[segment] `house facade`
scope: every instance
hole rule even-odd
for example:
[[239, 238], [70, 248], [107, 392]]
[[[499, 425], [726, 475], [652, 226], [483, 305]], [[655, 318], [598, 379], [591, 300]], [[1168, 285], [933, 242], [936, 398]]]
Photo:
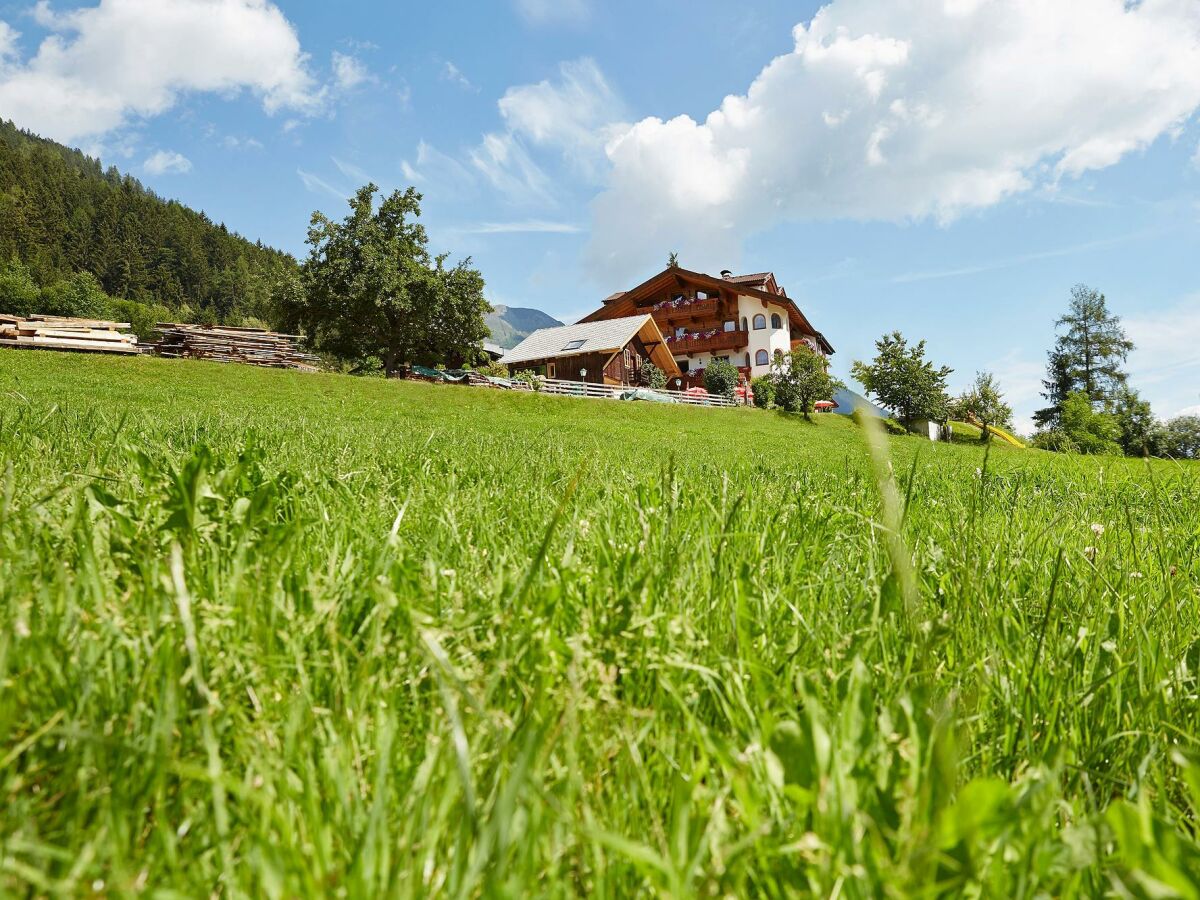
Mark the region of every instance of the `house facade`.
[[506, 352], [499, 361], [508, 366], [510, 371], [531, 370], [548, 378], [616, 386], [636, 386], [642, 382], [642, 371], [647, 362], [652, 362], [670, 378], [679, 377], [681, 373], [653, 316], [642, 314], [625, 317], [616, 317], [539, 330], [528, 336], [516, 347]]
[[811, 323], [771, 273], [737, 276], [725, 271], [718, 277], [674, 267], [669, 268], [631, 290], [610, 295], [601, 308], [580, 321], [586, 323], [625, 318], [637, 314], [649, 314], [663, 335], [666, 346], [680, 373], [669, 385], [686, 388], [703, 384], [703, 370], [716, 358], [733, 363], [747, 379], [768, 374], [774, 360], [800, 346], [826, 357], [834, 353], [833, 347]]

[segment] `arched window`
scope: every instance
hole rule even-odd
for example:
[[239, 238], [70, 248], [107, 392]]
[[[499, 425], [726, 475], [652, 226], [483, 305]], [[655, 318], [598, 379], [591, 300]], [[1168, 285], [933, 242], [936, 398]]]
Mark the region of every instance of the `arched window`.
[[745, 355], [745, 365], [748, 369], [751, 365], [751, 357], [748, 351]]
[[772, 329], [782, 329], [782, 322], [781, 317], [777, 314], [773, 314], [771, 317], [771, 325]]
[[757, 366], [765, 366], [769, 364], [769, 360], [768, 351], [759, 349], [757, 352], [755, 358], [755, 362]]
[[743, 332], [748, 331], [747, 319], [744, 316], [741, 321], [741, 329]]
[[766, 328], [766, 320], [765, 315], [759, 314], [753, 317], [753, 328], [756, 330], [761, 330]]
[[775, 349], [774, 353], [774, 357], [776, 361], [782, 360], [784, 355], [783, 351], [780, 349]]

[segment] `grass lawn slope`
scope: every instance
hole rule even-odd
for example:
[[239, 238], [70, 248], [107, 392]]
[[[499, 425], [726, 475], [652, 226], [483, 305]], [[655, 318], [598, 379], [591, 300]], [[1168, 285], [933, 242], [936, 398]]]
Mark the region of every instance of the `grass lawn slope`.
[[622, 404], [182, 362], [0, 352], [0, 894], [83, 893], [268, 896], [782, 896], [1067, 895], [1192, 896], [1200, 876], [1200, 852], [1193, 834], [1200, 797], [1200, 558], [1200, 473], [1195, 466], [1059, 456], [1004, 446], [933, 445], [905, 437], [889, 444], [917, 593], [906, 594], [889, 561], [876, 478], [857, 427], [825, 415], [812, 425], [776, 414]]

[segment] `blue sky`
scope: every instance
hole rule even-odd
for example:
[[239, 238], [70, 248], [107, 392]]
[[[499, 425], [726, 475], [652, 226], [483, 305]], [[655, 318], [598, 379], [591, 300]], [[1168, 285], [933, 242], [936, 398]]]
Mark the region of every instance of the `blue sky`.
[[888, 329], [928, 340], [931, 357], [956, 369], [951, 386], [962, 387], [979, 368], [995, 371], [1028, 426], [1056, 319], [1077, 281], [1102, 289], [1140, 346], [1130, 362], [1135, 382], [1163, 418], [1200, 405], [1200, 126], [1200, 5], [1191, 0], [1040, 0], [836, 0], [817, 3], [552, 0], [418, 3], [237, 0], [91, 0], [83, 3], [0, 0], [0, 117], [89, 150], [244, 234], [302, 255], [307, 218], [315, 208], [338, 215], [353, 188], [370, 179], [388, 189], [417, 184], [435, 249], [472, 256], [486, 276], [492, 302], [537, 307], [568, 320], [654, 273], [673, 249], [691, 269], [773, 271], [838, 350], [834, 365], [841, 375]]

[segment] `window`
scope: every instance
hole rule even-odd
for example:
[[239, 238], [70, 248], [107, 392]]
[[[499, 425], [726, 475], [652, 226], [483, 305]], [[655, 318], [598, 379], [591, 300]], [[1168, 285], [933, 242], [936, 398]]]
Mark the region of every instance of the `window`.
[[724, 321], [724, 332], [733, 332], [737, 330], [737, 324], [736, 320]]
[[753, 321], [753, 328], [756, 330], [761, 330], [766, 328], [766, 319], [764, 315], [760, 314], [754, 316]]
[[782, 328], [782, 322], [781, 317], [777, 314], [773, 314], [771, 317], [771, 328], [777, 330]]
[[782, 361], [784, 354], [781, 349], [776, 349], [774, 352], [774, 357], [776, 361]]
[[584, 344], [586, 340], [572, 340], [562, 349], [565, 351], [570, 351], [580, 349]]
[[675, 330], [675, 336], [677, 339], [685, 337], [687, 333], [686, 327], [678, 326]]
[[727, 356], [722, 356], [718, 357], [714, 357], [717, 359], [722, 362], [727, 363], [729, 362], [729, 357]]
[[758, 350], [755, 356], [755, 364], [758, 366], [765, 366], [769, 365], [769, 357], [766, 350]]
[[554, 363], [548, 363], [548, 377], [552, 379], [556, 378], [556, 367]]
[[743, 332], [748, 331], [747, 319], [744, 316], [741, 321], [741, 329]]
[[686, 373], [689, 371], [689, 367], [690, 361], [685, 359], [677, 362], [679, 368], [682, 373]]
[[751, 355], [747, 352], [745, 356], [745, 367], [749, 368], [751, 365]]

